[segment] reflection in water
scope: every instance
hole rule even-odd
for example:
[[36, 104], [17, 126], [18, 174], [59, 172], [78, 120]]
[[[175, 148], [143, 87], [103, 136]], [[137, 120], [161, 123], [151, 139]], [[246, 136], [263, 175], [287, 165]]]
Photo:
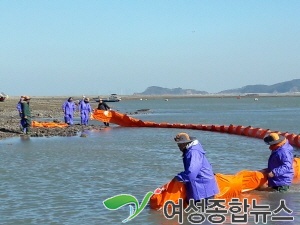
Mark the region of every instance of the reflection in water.
[[28, 135], [20, 135], [20, 139], [22, 142], [26, 142], [30, 141], [30, 136]]

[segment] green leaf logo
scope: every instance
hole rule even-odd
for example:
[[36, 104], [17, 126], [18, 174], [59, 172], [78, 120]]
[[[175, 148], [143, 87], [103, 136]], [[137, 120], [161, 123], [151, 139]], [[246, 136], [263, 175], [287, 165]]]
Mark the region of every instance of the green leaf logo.
[[[124, 223], [125, 223], [131, 220], [137, 216], [145, 207], [149, 201], [151, 196], [153, 195], [153, 192], [148, 192], [143, 199], [143, 200], [140, 206], [137, 200], [134, 196], [126, 194], [122, 194], [114, 196], [103, 201], [104, 206], [108, 209], [111, 210], [116, 210], [122, 207], [123, 206], [130, 204], [129, 207], [130, 213], [129, 217], [122, 221]], [[132, 205], [133, 203], [134, 207]]]

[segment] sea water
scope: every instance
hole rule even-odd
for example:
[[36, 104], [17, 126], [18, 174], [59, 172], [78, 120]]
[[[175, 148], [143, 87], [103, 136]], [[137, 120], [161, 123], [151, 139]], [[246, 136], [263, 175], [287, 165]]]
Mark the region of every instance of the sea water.
[[[243, 136], [205, 131], [167, 128], [125, 128], [112, 124], [108, 128], [98, 131], [86, 131], [87, 137], [78, 137], [25, 138], [23, 137], [0, 140], [0, 224], [68, 224], [72, 225], [113, 224], [121, 224], [129, 215], [129, 205], [125, 206], [114, 211], [106, 209], [102, 203], [106, 199], [121, 194], [128, 194], [134, 196], [140, 203], [147, 192], [152, 191], [169, 181], [179, 172], [183, 170], [181, 155], [173, 139], [178, 132], [186, 132], [198, 138], [207, 152], [207, 156], [213, 167], [215, 173], [232, 174], [244, 169], [251, 170], [258, 170], [266, 167], [269, 154], [268, 146], [264, 144], [262, 140]], [[144, 114], [131, 115], [145, 121], [196, 124], [212, 124], [227, 125], [231, 124], [257, 127], [299, 134], [300, 108], [300, 97], [264, 97], [255, 102], [253, 98], [193, 98], [142, 100], [123, 100], [117, 103], [109, 103], [112, 108], [121, 112], [130, 113], [140, 109], [150, 109]], [[294, 222], [275, 222], [268, 219], [268, 224], [300, 224], [300, 184], [292, 186], [290, 191], [284, 194], [253, 191], [244, 197], [257, 198], [261, 204], [269, 205], [272, 211], [278, 207], [281, 199], [285, 199], [287, 207], [293, 211]], [[136, 217], [127, 224], [160, 225], [178, 224], [177, 219], [167, 220], [161, 211], [153, 211], [148, 206]], [[232, 224], [229, 216], [223, 224]], [[249, 217], [249, 224], [255, 224], [253, 217]], [[300, 154], [299, 149], [295, 148], [295, 155]], [[90, 121], [95, 124], [103, 124], [98, 121]], [[189, 224], [185, 216], [183, 224]], [[259, 225], [263, 223], [260, 217]], [[289, 216], [286, 212], [282, 215]], [[209, 224], [206, 220], [203, 224]]]

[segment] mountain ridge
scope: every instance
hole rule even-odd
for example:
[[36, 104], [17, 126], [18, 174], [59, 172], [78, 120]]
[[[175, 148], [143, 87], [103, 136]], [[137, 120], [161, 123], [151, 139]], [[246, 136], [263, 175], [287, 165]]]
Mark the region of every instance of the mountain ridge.
[[[289, 93], [300, 92], [300, 79], [294, 79], [292, 80], [278, 83], [271, 85], [258, 84], [256, 85], [247, 85], [240, 88], [223, 90], [215, 94], [257, 94], [261, 93], [270, 94], [285, 93]], [[149, 86], [144, 92], [138, 93], [134, 93], [134, 95], [205, 95], [209, 94], [209, 92], [192, 89], [183, 89], [179, 87], [177, 88], [165, 88], [157, 86]]]

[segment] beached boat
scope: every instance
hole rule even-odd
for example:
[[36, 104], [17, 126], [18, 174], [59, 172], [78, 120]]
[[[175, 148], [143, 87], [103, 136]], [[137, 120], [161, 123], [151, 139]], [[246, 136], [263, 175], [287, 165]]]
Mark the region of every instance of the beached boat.
[[105, 102], [117, 102], [121, 101], [121, 98], [116, 95], [118, 94], [112, 94], [107, 98], [102, 98], [100, 97], [96, 98], [92, 98], [97, 102], [99, 102], [99, 99], [102, 99], [104, 103]]
[[2, 92], [0, 94], [0, 102], [3, 102], [7, 99], [8, 95], [7, 95]]

